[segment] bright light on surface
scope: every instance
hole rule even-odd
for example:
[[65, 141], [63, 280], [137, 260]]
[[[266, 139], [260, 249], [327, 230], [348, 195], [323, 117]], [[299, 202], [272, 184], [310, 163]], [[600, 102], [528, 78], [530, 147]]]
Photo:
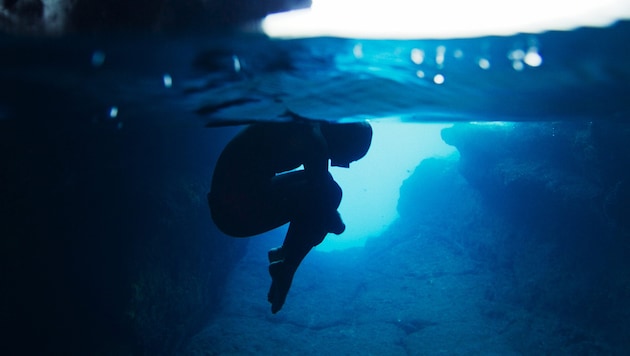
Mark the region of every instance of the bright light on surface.
[[401, 183], [412, 174], [415, 168], [424, 158], [436, 156], [446, 156], [455, 152], [455, 148], [443, 142], [440, 133], [443, 128], [451, 125], [443, 124], [399, 123], [377, 122], [372, 124], [374, 132], [372, 144], [368, 153], [364, 158], [351, 164], [349, 169], [332, 167], [330, 171], [343, 190], [343, 198], [339, 210], [347, 227], [345, 232], [339, 236], [329, 234], [318, 249], [326, 251], [364, 245], [366, 239], [380, 235], [399, 216], [396, 210]]
[[504, 129], [512, 129], [516, 126], [514, 122], [496, 121], [482, 121], [480, 122], [470, 122], [470, 124], [480, 126], [491, 126], [500, 127]]
[[569, 30], [582, 26], [607, 26], [618, 20], [630, 18], [630, 0], [531, 0], [527, 1], [507, 0], [444, 0], [438, 1], [392, 0], [365, 1], [357, 0], [312, 0], [313, 4], [311, 9], [301, 10], [271, 15], [263, 21], [263, 30], [271, 37], [305, 37], [328, 36], [356, 38], [389, 38], [394, 39], [425, 38], [464, 38], [491, 35], [512, 35], [516, 33], [538, 33], [549, 30]]

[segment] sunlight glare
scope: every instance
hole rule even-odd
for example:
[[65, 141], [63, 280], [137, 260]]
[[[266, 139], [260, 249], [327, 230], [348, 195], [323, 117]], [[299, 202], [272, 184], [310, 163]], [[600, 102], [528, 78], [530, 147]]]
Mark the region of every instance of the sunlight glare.
[[362, 246], [368, 238], [380, 236], [398, 217], [397, 206], [401, 185], [413, 172], [416, 167], [424, 158], [448, 156], [456, 152], [455, 148], [446, 144], [441, 138], [440, 131], [451, 124], [401, 123], [384, 121], [382, 122], [371, 122], [374, 132], [372, 143], [367, 155], [362, 159], [351, 164], [349, 169], [331, 167], [330, 172], [343, 189], [343, 197], [339, 211], [347, 227], [346, 231], [340, 236], [329, 234], [321, 245], [316, 248], [321, 251], [327, 251]]
[[399, 39], [422, 38], [464, 38], [497, 35], [509, 36], [518, 33], [538, 33], [550, 30], [569, 30], [582, 26], [606, 27], [618, 20], [630, 19], [630, 2], [625, 0], [530, 0], [526, 2], [513, 0], [448, 0], [423, 2], [411, 0], [366, 1], [352, 0], [312, 0], [313, 6], [309, 9], [270, 15], [264, 20], [262, 26], [265, 33], [272, 37], [289, 37], [293, 38], [327, 36], [352, 38]]

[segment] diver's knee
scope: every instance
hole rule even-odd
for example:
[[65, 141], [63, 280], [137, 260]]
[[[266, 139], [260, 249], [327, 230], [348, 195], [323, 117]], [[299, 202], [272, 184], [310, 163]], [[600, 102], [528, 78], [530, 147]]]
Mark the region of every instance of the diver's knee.
[[335, 208], [335, 209], [339, 207], [340, 203], [341, 202], [343, 193], [341, 187], [333, 179], [329, 182], [327, 194], [328, 200], [330, 205]]

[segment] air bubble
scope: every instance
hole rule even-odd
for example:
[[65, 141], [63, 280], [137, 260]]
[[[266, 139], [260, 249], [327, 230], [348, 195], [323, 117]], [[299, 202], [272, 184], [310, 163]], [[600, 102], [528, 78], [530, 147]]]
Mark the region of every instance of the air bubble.
[[112, 120], [113, 119], [117, 118], [119, 111], [117, 106], [112, 106], [109, 111], [109, 116]]
[[441, 67], [443, 65], [445, 56], [446, 48], [445, 46], [438, 46], [436, 50], [436, 56], [435, 60], [437, 65]]
[[233, 67], [235, 72], [238, 73], [241, 71], [241, 63], [239, 57], [235, 55], [232, 56], [233, 62]]
[[91, 59], [91, 63], [93, 67], [100, 67], [104, 64], [105, 60], [106, 57], [104, 52], [99, 50], [93, 52]]
[[513, 61], [518, 61], [522, 60], [525, 56], [525, 52], [524, 51], [520, 49], [515, 49], [517, 50], [510, 51], [508, 54], [508, 59], [509, 59]]
[[424, 59], [424, 51], [420, 49], [416, 48], [415, 48], [411, 50], [411, 58], [412, 62], [418, 65], [423, 63]]
[[356, 59], [358, 59], [363, 58], [364, 54], [363, 53], [363, 49], [362, 44], [358, 43], [354, 45], [353, 50], [353, 54]]
[[541, 65], [542, 63], [542, 58], [535, 47], [531, 47], [528, 51], [524, 58], [524, 63], [532, 67], [537, 67]]
[[514, 60], [512, 64], [513, 69], [517, 71], [522, 71], [524, 69], [524, 65], [522, 61], [518, 60]]
[[167, 73], [163, 75], [163, 83], [166, 88], [171, 88], [173, 83], [172, 81], [172, 77]]
[[478, 66], [482, 69], [486, 70], [490, 68], [490, 62], [488, 59], [484, 58], [480, 58], [478, 61]]

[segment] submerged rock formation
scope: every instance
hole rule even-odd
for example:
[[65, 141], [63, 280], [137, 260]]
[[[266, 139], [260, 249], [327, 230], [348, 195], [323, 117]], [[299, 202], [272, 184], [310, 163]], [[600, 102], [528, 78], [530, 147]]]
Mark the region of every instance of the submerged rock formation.
[[[582, 353], [627, 350], [630, 346], [624, 336], [629, 333], [630, 270], [628, 263], [630, 256], [630, 197], [628, 193], [630, 152], [630, 127], [626, 124], [577, 122], [529, 124], [458, 124], [442, 131], [444, 140], [458, 149], [460, 156], [457, 168], [467, 183], [462, 183], [451, 162], [425, 159], [401, 189], [399, 208], [402, 226], [421, 228], [427, 224], [443, 226], [445, 233], [440, 236], [459, 248], [471, 258], [494, 272], [495, 282], [486, 292], [489, 315], [504, 315], [503, 304], [518, 305], [533, 313], [551, 315], [561, 323], [578, 325], [581, 331], [574, 350]], [[586, 334], [601, 337], [611, 349], [586, 343]], [[450, 209], [444, 209], [444, 205], [451, 201]]]
[[196, 129], [173, 132], [160, 128], [109, 127], [104, 123], [64, 120], [34, 120], [30, 121], [12, 120], [0, 121], [0, 160], [4, 166], [0, 173], [1, 259], [3, 301], [0, 311], [4, 331], [0, 354], [172, 354], [217, 310], [227, 276], [244, 251], [244, 242], [233, 242], [213, 228], [205, 197], [214, 158], [229, 134]]
[[507, 214], [514, 214], [514, 220], [536, 222], [541, 220], [570, 225], [573, 230], [583, 233], [612, 234], [625, 230], [628, 226], [626, 217], [629, 212], [627, 187], [630, 181], [630, 171], [625, 163], [630, 162], [629, 125], [604, 122], [564, 122], [556, 123], [486, 125], [460, 124], [443, 131], [443, 137], [446, 142], [457, 147], [460, 153], [460, 171], [470, 184], [484, 193], [487, 202]]
[[263, 1], [241, 0], [234, 1], [218, 0], [51, 0], [2, 0], [0, 4], [0, 31], [21, 33], [56, 34], [65, 32], [122, 31], [141, 31], [145, 32], [164, 31], [216, 30], [239, 25], [265, 17], [267, 14], [310, 6], [310, 0], [273, 0]]

